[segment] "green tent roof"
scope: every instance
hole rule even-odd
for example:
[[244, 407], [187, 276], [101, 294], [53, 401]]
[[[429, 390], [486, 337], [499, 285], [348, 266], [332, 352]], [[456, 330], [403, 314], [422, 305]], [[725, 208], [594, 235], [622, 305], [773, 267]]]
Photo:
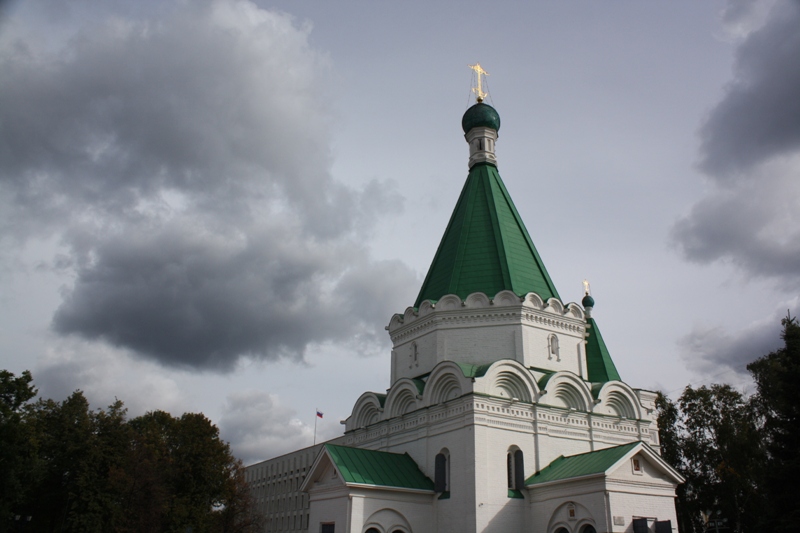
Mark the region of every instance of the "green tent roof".
[[435, 301], [448, 294], [455, 294], [463, 299], [473, 292], [482, 292], [491, 297], [502, 290], [510, 290], [521, 296], [533, 291], [545, 300], [551, 297], [560, 298], [506, 189], [495, 166], [486, 162], [472, 167], [414, 306], [418, 307], [425, 300]]
[[587, 322], [588, 327], [587, 330], [588, 334], [586, 348], [588, 381], [595, 382], [621, 381], [620, 376], [611, 358], [608, 350], [604, 342], [599, 329], [594, 319], [590, 317]]
[[326, 450], [346, 483], [351, 483], [434, 491], [434, 483], [422, 473], [415, 461], [407, 454], [401, 454], [362, 449], [330, 444], [325, 444]]
[[562, 480], [596, 474], [604, 473], [636, 446], [641, 443], [637, 441], [623, 445], [567, 457], [561, 456], [557, 458], [547, 466], [526, 480], [525, 485], [531, 485]]

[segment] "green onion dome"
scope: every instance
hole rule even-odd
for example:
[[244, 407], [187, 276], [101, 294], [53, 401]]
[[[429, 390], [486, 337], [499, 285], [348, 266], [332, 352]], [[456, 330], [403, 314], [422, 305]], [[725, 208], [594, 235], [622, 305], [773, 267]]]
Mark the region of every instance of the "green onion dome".
[[582, 304], [584, 308], [593, 307], [595, 303], [593, 297], [587, 294], [586, 294], [582, 300]]
[[487, 127], [495, 130], [499, 130], [500, 124], [500, 117], [496, 110], [492, 107], [483, 103], [476, 103], [466, 111], [462, 119], [462, 128], [465, 134], [475, 127]]

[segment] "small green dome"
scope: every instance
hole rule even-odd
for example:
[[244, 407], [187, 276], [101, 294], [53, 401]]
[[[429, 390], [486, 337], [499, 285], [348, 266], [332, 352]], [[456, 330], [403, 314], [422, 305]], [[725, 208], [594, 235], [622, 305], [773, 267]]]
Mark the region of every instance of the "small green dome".
[[465, 134], [475, 127], [487, 127], [495, 130], [499, 130], [500, 124], [500, 117], [496, 110], [492, 107], [483, 103], [477, 103], [466, 111], [462, 119], [462, 128]]
[[589, 295], [587, 293], [582, 300], [582, 304], [584, 308], [593, 307], [595, 303], [593, 298]]

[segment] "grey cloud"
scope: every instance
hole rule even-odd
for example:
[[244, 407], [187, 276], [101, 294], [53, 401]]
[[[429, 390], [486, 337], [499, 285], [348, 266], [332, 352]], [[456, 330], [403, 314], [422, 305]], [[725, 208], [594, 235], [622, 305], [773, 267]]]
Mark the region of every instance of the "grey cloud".
[[[738, 331], [732, 331], [724, 327], [696, 327], [679, 341], [681, 355], [689, 367], [707, 375], [720, 375], [725, 369], [729, 369], [740, 375], [747, 375], [746, 365], [782, 346], [780, 319], [786, 315], [786, 309], [781, 309], [768, 317]], [[793, 316], [797, 315], [795, 310]]]
[[733, 189], [720, 190], [695, 204], [688, 215], [677, 222], [673, 228], [673, 237], [687, 258], [697, 262], [706, 263], [721, 259], [729, 261], [743, 271], [753, 276], [781, 280], [785, 286], [792, 289], [800, 287], [800, 232], [796, 208], [800, 195], [796, 178], [789, 170], [772, 167], [772, 174], [765, 168], [761, 168], [757, 179], [743, 183]]
[[130, 416], [137, 416], [155, 408], [159, 408], [178, 413], [186, 410], [185, 397], [178, 389], [177, 384], [163, 372], [159, 366], [143, 364], [112, 348], [76, 339], [61, 339], [56, 344], [57, 348], [38, 361], [32, 370], [35, 382], [42, 398], [50, 398], [60, 401], [77, 389], [84, 391], [88, 400], [97, 408], [106, 407], [118, 399], [123, 400]]
[[776, 2], [763, 27], [750, 33], [737, 49], [734, 75], [723, 98], [711, 112], [701, 129], [700, 168], [711, 180], [712, 187], [707, 196], [695, 204], [673, 227], [672, 239], [687, 259], [698, 262], [730, 261], [748, 275], [775, 279], [795, 287], [800, 285], [800, 221], [796, 207], [800, 202], [800, 188], [796, 182], [800, 169], [800, 66], [800, 1], [792, 0]]
[[321, 92], [328, 61], [307, 45], [308, 29], [296, 28], [288, 16], [270, 13], [244, 1], [188, 2], [158, 18], [107, 18], [80, 31], [56, 53], [30, 52], [35, 43], [16, 42], [2, 50], [0, 124], [0, 179], [20, 208], [16, 215], [49, 216], [60, 221], [85, 209], [107, 212], [129, 211], [144, 199], [158, 198], [165, 190], [179, 191], [193, 204], [222, 211], [251, 208], [241, 199], [255, 197], [266, 203], [279, 199], [304, 207], [296, 212], [313, 231], [329, 236], [348, 229], [353, 220], [341, 215], [355, 208], [352, 193], [329, 177], [328, 113]]
[[403, 264], [372, 261], [363, 244], [376, 217], [402, 210], [402, 201], [387, 184], [375, 180], [359, 190], [335, 180], [330, 173], [330, 115], [323, 92], [328, 60], [308, 45], [309, 28], [296, 26], [290, 17], [266, 11], [245, 0], [217, 0], [125, 7], [126, 3], [88, 3], [99, 10], [85, 21], [74, 14], [65, 18], [85, 24], [47, 48], [24, 32], [0, 40], [0, 198], [3, 236], [22, 242], [31, 237], [59, 240], [64, 249], [52, 261], [52, 269], [74, 273], [74, 282], [63, 289], [63, 301], [52, 319], [55, 332], [108, 343], [165, 365], [192, 369], [231, 370], [241, 357], [301, 359], [310, 344], [343, 341], [366, 353], [385, 345], [386, 338], [376, 336], [400, 302], [410, 301], [414, 274]]
[[301, 236], [288, 224], [223, 231], [202, 227], [202, 220], [188, 220], [183, 223], [173, 222], [156, 232], [130, 228], [93, 248], [92, 259], [78, 268], [76, 283], [67, 293], [54, 318], [54, 329], [63, 334], [75, 333], [83, 337], [101, 339], [172, 366], [224, 370], [230, 370], [241, 356], [265, 359], [288, 357], [300, 360], [309, 344], [338, 341], [360, 346], [366, 351], [383, 348], [386, 339], [373, 333], [380, 330], [416, 279], [403, 264], [370, 261], [359, 247], [351, 243], [309, 241]]
[[227, 397], [219, 424], [221, 437], [230, 443], [234, 455], [246, 464], [251, 464], [255, 462], [287, 453], [313, 444], [313, 431], [297, 419], [295, 410], [281, 404], [276, 396], [260, 391], [244, 391]]
[[727, 31], [734, 37], [742, 37], [761, 27], [770, 10], [775, 3], [775, 0], [729, 0], [723, 9], [721, 15], [722, 21]]
[[727, 182], [772, 157], [800, 148], [800, 102], [797, 97], [800, 92], [800, 62], [796, 61], [800, 53], [800, 1], [778, 1], [764, 27], [750, 34], [737, 50], [734, 77], [727, 88], [724, 98], [713, 110], [700, 131], [702, 156], [700, 167], [704, 172], [722, 182]]

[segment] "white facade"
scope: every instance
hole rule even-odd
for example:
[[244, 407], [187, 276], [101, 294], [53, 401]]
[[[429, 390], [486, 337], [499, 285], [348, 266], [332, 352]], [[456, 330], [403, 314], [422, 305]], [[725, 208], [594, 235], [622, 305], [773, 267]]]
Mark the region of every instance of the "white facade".
[[[582, 339], [586, 329], [582, 308], [574, 304], [564, 305], [554, 299], [544, 303], [533, 293], [522, 299], [506, 292], [490, 299], [479, 293], [462, 301], [453, 296], [393, 318], [388, 328], [394, 343], [392, 363], [393, 384], [385, 395], [367, 392], [358, 399], [338, 443], [346, 446], [409, 454], [424, 473], [434, 480], [436, 454], [448, 456], [449, 476], [446, 499], [440, 499], [441, 493], [398, 491], [383, 487], [348, 487], [329, 462], [316, 455], [317, 465], [302, 464], [303, 475], [311, 475], [300, 488], [309, 492], [304, 529], [281, 529], [275, 521], [266, 531], [322, 531], [321, 524], [334, 525], [336, 532], [363, 533], [372, 528], [380, 532], [486, 532], [525, 531], [547, 533], [574, 533], [586, 531], [633, 532], [634, 518], [649, 518], [651, 531], [656, 520], [676, 522], [673, 495], [680, 477], [658, 458], [659, 441], [655, 418], [654, 393], [633, 389], [618, 380], [597, 384], [587, 383]], [[507, 466], [509, 452], [522, 451], [525, 480], [561, 456], [571, 456], [637, 441], [648, 444], [604, 474], [520, 488], [521, 497], [510, 497]], [[559, 337], [560, 358], [552, 354], [547, 340], [551, 334]], [[639, 460], [640, 472], [632, 472], [633, 457]], [[259, 465], [267, 473], [273, 460]], [[416, 343], [416, 359], [408, 347]], [[494, 361], [486, 364], [486, 354], [492, 354]], [[293, 461], [281, 459], [287, 469]]]
[[[591, 333], [587, 309], [554, 297], [544, 300], [533, 291], [521, 296], [507, 289], [491, 295], [476, 291], [463, 297], [451, 294], [424, 301], [391, 318], [387, 329], [392, 341], [390, 386], [386, 393], [366, 392], [357, 400], [337, 444], [351, 448], [408, 455], [428, 480], [420, 486], [396, 486], [378, 474], [373, 482], [354, 481], [351, 464], [346, 472], [324, 445], [248, 467], [247, 477], [261, 510], [268, 513], [266, 531], [307, 531], [313, 533], [465, 533], [494, 532], [572, 533], [614, 532], [625, 533], [676, 531], [675, 488], [683, 479], [660, 458], [653, 392], [633, 389], [619, 380], [591, 381], [586, 338], [603, 343], [599, 333]], [[500, 124], [483, 106], [479, 111], [489, 118], [467, 132], [471, 165], [495, 165], [494, 144], [498, 132], [485, 124]]]

